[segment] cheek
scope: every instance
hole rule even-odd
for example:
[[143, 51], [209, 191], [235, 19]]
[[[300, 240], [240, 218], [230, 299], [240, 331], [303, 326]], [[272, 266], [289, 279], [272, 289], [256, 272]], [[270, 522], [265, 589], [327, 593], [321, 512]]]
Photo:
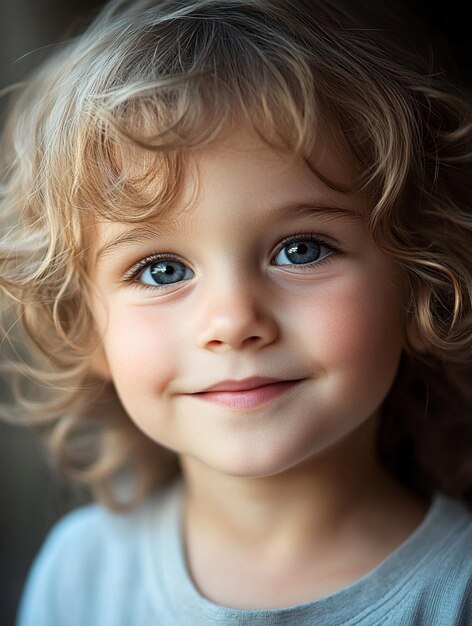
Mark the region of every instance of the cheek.
[[111, 374], [118, 392], [126, 392], [130, 390], [140, 390], [144, 393], [164, 391], [174, 375], [176, 349], [175, 324], [152, 313], [152, 308], [137, 307], [133, 308], [116, 307], [110, 313], [105, 337], [104, 346]]
[[298, 324], [306, 330], [306, 337], [311, 343], [314, 354], [322, 370], [338, 370], [347, 378], [354, 376], [358, 384], [362, 378], [368, 380], [389, 377], [395, 373], [402, 347], [402, 330], [400, 302], [398, 292], [393, 285], [384, 285], [379, 281], [370, 281], [362, 277], [357, 279], [351, 276], [348, 280], [340, 281], [328, 287], [314, 298], [305, 301], [301, 313], [305, 322], [300, 318]]

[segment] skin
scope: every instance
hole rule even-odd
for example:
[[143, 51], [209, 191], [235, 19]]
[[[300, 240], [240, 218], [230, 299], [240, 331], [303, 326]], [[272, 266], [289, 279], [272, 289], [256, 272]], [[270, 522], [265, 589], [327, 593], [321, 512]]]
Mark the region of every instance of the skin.
[[[382, 403], [393, 382], [404, 345], [404, 280], [398, 268], [371, 240], [364, 220], [370, 209], [365, 199], [331, 189], [303, 162], [271, 149], [245, 127], [189, 156], [182, 197], [169, 218], [153, 225], [147, 239], [109, 246], [110, 242], [131, 230], [134, 224], [98, 223], [93, 280], [98, 290], [94, 305], [97, 325], [103, 336], [102, 375], [112, 380], [129, 417], [154, 441], [178, 452], [187, 486], [184, 510], [184, 540], [189, 570], [199, 591], [213, 602], [239, 608], [275, 608], [307, 601], [331, 593], [361, 577], [391, 553], [418, 527], [428, 507], [387, 475], [375, 457], [374, 440]], [[222, 407], [202, 400], [196, 393], [224, 379], [239, 379], [256, 376], [303, 380], [297, 386], [263, 406], [245, 410]], [[139, 260], [156, 253], [171, 253], [181, 260], [186, 279], [164, 287], [156, 286], [148, 269], [130, 278], [129, 271]], [[327, 244], [319, 249], [320, 259], [312, 265], [286, 265], [280, 242], [293, 234], [306, 243], [306, 233], [314, 233]], [[349, 185], [350, 179], [344, 162], [319, 141], [314, 156], [315, 168], [337, 184]], [[319, 209], [299, 215], [290, 209], [281, 217], [278, 211], [296, 204]], [[334, 213], [322, 209], [328, 205], [351, 211]]]

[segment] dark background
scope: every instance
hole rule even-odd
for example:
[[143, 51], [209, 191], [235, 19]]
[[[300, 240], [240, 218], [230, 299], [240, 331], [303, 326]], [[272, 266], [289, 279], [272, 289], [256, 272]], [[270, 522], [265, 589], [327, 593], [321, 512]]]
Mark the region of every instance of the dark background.
[[[6, 424], [0, 423], [0, 581], [0, 626], [9, 626], [13, 624], [20, 593], [29, 567], [47, 532], [53, 523], [67, 511], [89, 500], [87, 492], [73, 487], [55, 474], [46, 461], [33, 434]], [[46, 56], [54, 44], [81, 30], [91, 14], [102, 2], [55, 0], [0, 0], [0, 89], [20, 79]], [[472, 90], [472, 3], [464, 7], [459, 0], [431, 1], [416, 0], [407, 4], [431, 30], [431, 39], [435, 47], [451, 58], [453, 79]], [[0, 382], [0, 395], [5, 396], [6, 390]], [[0, 100], [0, 114], [4, 103]]]

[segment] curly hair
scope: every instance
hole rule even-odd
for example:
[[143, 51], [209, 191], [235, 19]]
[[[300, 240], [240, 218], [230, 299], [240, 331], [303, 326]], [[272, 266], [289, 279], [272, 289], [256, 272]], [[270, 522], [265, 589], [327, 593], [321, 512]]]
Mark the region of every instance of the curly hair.
[[96, 374], [100, 340], [91, 311], [90, 248], [94, 221], [101, 218], [136, 223], [162, 215], [179, 194], [186, 154], [196, 147], [209, 144], [239, 120], [250, 124], [269, 145], [309, 160], [318, 135], [328, 133], [337, 147], [347, 152], [356, 174], [355, 189], [370, 194], [372, 208], [367, 225], [378, 247], [398, 262], [407, 278], [409, 295], [404, 317], [407, 343], [395, 382], [384, 403], [377, 443], [381, 461], [405, 484], [423, 495], [437, 490], [472, 503], [471, 417], [472, 223], [472, 108], [465, 94], [451, 85], [420, 51], [418, 41], [408, 44], [405, 25], [387, 12], [375, 15], [359, 1], [355, 10], [340, 0], [120, 0], [109, 3], [83, 34], [68, 43], [16, 89], [3, 134], [0, 203], [0, 277], [5, 375], [11, 375], [14, 403], [3, 403], [5, 418], [37, 427], [60, 467], [73, 478], [88, 484], [98, 499], [116, 509], [135, 506], [150, 490], [180, 471], [176, 455], [149, 440], [127, 417], [111, 384]]

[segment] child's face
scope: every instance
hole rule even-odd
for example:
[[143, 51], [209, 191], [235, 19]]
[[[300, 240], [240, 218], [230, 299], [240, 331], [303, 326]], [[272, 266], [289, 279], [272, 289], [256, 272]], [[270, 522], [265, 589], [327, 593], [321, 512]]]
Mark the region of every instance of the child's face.
[[[403, 345], [402, 309], [404, 286], [398, 267], [373, 244], [362, 218], [368, 209], [366, 201], [331, 190], [301, 160], [293, 162], [244, 131], [197, 152], [190, 161], [182, 200], [166, 224], [100, 224], [98, 249], [138, 227], [142, 232], [108, 249], [97, 261], [94, 277], [100, 298], [95, 305], [97, 322], [104, 335], [104, 348], [108, 370], [123, 404], [133, 421], [153, 440], [226, 474], [249, 476], [273, 475], [323, 453], [333, 444], [349, 440], [363, 422], [375, 416], [394, 379]], [[202, 394], [204, 390], [223, 381], [266, 377], [291, 383], [262, 387], [256, 392], [239, 391]], [[320, 145], [315, 167], [335, 183], [348, 183], [347, 173], [339, 161]], [[185, 202], [191, 198], [198, 177], [199, 192], [188, 208]]]

